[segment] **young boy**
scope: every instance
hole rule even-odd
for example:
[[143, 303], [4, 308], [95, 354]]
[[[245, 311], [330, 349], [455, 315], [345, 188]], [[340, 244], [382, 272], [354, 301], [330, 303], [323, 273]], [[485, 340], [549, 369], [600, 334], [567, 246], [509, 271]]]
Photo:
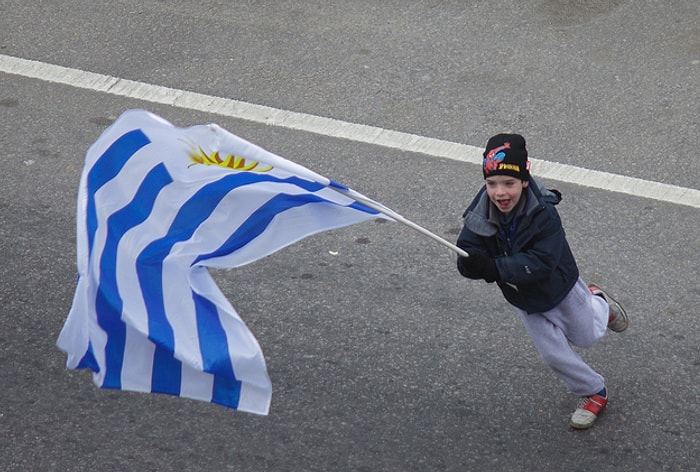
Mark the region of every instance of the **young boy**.
[[577, 407], [570, 420], [571, 427], [582, 430], [591, 427], [608, 402], [608, 396], [603, 377], [584, 362], [570, 345], [586, 348], [593, 346], [605, 333], [607, 328], [617, 332], [625, 331], [629, 319], [620, 304], [596, 285], [587, 286], [580, 277], [578, 268], [566, 238], [559, 215], [554, 207], [561, 199], [559, 192], [543, 189], [530, 175], [525, 139], [517, 134], [499, 134], [489, 139], [484, 153], [483, 168], [485, 184], [464, 214], [464, 226], [456, 244], [470, 255], [458, 258], [458, 269], [464, 277], [497, 283], [507, 301], [515, 307], [527, 331], [545, 362], [573, 393], [581, 397]]

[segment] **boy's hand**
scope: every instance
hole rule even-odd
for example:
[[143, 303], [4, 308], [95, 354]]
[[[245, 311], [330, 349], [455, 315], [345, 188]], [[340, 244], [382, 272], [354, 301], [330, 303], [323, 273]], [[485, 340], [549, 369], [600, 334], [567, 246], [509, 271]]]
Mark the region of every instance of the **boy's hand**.
[[495, 259], [478, 253], [470, 253], [468, 257], [459, 256], [459, 264], [476, 278], [482, 278], [489, 283], [496, 281], [499, 276], [496, 264]]

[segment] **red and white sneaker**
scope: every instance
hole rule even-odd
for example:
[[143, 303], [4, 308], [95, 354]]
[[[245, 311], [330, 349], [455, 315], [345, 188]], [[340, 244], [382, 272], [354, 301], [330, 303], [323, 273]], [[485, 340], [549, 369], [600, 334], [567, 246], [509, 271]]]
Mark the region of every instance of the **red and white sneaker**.
[[617, 332], [621, 332], [627, 329], [629, 322], [627, 314], [622, 306], [606, 292], [596, 285], [589, 285], [589, 289], [592, 294], [602, 297], [609, 305], [609, 310], [608, 329]]
[[605, 398], [597, 394], [581, 398], [574, 413], [572, 415], [570, 421], [570, 426], [575, 429], [587, 429], [593, 426], [593, 425], [602, 411], [606, 406], [608, 402], [607, 392]]

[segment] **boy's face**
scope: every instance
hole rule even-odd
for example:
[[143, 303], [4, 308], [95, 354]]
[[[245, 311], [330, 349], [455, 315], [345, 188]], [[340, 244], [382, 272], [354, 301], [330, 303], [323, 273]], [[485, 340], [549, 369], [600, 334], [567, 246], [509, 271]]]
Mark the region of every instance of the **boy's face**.
[[502, 175], [496, 175], [485, 178], [487, 193], [490, 199], [502, 213], [507, 215], [516, 207], [521, 197], [524, 190], [528, 186], [529, 182], [518, 179], [510, 176]]

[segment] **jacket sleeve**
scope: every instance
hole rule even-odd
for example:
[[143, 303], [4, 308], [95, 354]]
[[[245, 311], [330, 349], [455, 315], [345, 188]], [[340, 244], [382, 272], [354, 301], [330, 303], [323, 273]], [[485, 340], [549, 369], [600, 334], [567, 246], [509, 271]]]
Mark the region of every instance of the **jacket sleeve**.
[[502, 281], [517, 285], [522, 284], [530, 284], [546, 280], [551, 276], [552, 272], [558, 265], [566, 243], [565, 235], [558, 212], [551, 206], [547, 206], [545, 210], [539, 213], [533, 223], [537, 230], [529, 239], [521, 250], [511, 255], [496, 258], [497, 267]]

